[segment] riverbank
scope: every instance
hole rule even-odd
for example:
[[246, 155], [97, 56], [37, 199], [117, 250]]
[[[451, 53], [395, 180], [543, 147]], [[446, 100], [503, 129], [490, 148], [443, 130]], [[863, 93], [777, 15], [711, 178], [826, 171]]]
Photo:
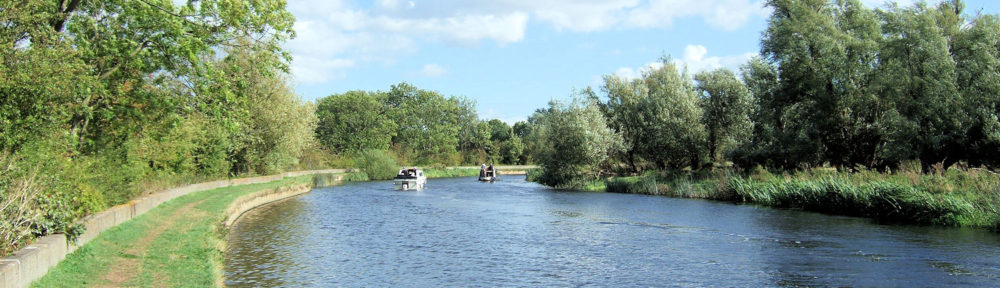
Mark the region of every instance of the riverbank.
[[[307, 192], [314, 186], [319, 187], [332, 185], [341, 181], [364, 181], [358, 173], [336, 174], [312, 174], [320, 171], [304, 171], [272, 176], [202, 183], [151, 195], [156, 201], [137, 200], [91, 217], [87, 231], [81, 236], [82, 241], [61, 252], [60, 256], [33, 264], [27, 269], [38, 275], [20, 275], [25, 263], [18, 262], [19, 268], [7, 264], [0, 278], [3, 287], [24, 287], [34, 279], [42, 277], [32, 285], [39, 287], [64, 286], [68, 287], [91, 286], [134, 286], [221, 285], [221, 263], [220, 252], [225, 246], [223, 240], [229, 226], [247, 210]], [[432, 178], [471, 176], [478, 175], [478, 168], [457, 167], [441, 169]], [[533, 166], [503, 166], [511, 171], [509, 175], [520, 173]], [[195, 275], [179, 281], [174, 279], [182, 275]], [[206, 189], [229, 185], [242, 185], [210, 190]], [[206, 267], [212, 268], [210, 273], [204, 273]], [[33, 245], [60, 246], [39, 243]], [[67, 246], [63, 236], [62, 246]], [[100, 222], [94, 226], [90, 222]], [[6, 278], [19, 278], [10, 281]], [[93, 221], [95, 217], [102, 221]]]
[[[425, 169], [425, 175], [429, 178], [443, 178], [479, 176], [480, 167], [476, 166], [457, 166], [459, 167], [435, 168]], [[505, 166], [496, 166], [496, 169], [500, 172], [500, 176], [507, 175], [525, 175], [530, 170], [539, 168], [537, 166], [531, 165], [507, 165]]]
[[[272, 176], [227, 181], [233, 186], [214, 189], [187, 188], [182, 194], [158, 206], [146, 208], [149, 212], [127, 220], [118, 221], [100, 229], [89, 230], [83, 235], [94, 234], [93, 240], [79, 246], [60, 263], [58, 259], [31, 263], [17, 262], [22, 266], [15, 275], [4, 272], [4, 278], [22, 277], [20, 271], [46, 271], [39, 266], [59, 263], [40, 279], [32, 283], [32, 287], [141, 286], [209, 286], [221, 284], [222, 250], [225, 246], [223, 238], [228, 230], [223, 228], [223, 222], [231, 223], [245, 211], [260, 205], [307, 192], [318, 182], [332, 183], [338, 180], [335, 176], [316, 177], [312, 174], [318, 171], [304, 171]], [[33, 279], [27, 278], [20, 281], [4, 282], [4, 287], [24, 287]], [[201, 186], [212, 187], [215, 181], [191, 186]], [[112, 215], [121, 213], [101, 213]]]
[[781, 174], [773, 174], [766, 171], [759, 171], [744, 175], [725, 170], [713, 172], [692, 172], [676, 171], [647, 173], [641, 176], [623, 177], [614, 177], [600, 183], [591, 183], [589, 191], [597, 190], [610, 192], [661, 195], [674, 197], [695, 198], [762, 205], [771, 207], [804, 210], [837, 215], [864, 217], [884, 222], [978, 228], [1000, 231], [1000, 176], [987, 170], [953, 168], [931, 174], [903, 171], [890, 174], [867, 170], [848, 172], [839, 172], [833, 169], [814, 169]]

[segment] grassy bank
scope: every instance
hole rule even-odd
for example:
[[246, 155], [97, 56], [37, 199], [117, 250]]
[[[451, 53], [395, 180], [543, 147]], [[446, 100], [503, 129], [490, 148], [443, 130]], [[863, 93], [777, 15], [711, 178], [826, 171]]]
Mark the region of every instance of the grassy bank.
[[236, 186], [191, 193], [168, 202], [132, 220], [107, 230], [99, 236], [73, 253], [31, 286], [34, 287], [75, 287], [98, 286], [105, 287], [136, 286], [150, 287], [177, 286], [194, 287], [221, 286], [224, 242], [223, 237], [229, 231], [221, 228], [220, 224], [226, 217], [225, 212], [229, 204], [239, 197], [257, 191], [317, 181], [314, 177], [306, 175], [267, 183]]
[[605, 181], [605, 190], [609, 192], [645, 194], [749, 203], [781, 208], [798, 209], [840, 215], [866, 217], [882, 221], [962, 227], [973, 227], [1000, 231], [1000, 176], [987, 170], [954, 168], [931, 174], [903, 171], [892, 173], [884, 173], [868, 170], [841, 172], [831, 169], [814, 169], [782, 174], [774, 174], [764, 171], [743, 175], [725, 171], [709, 172], [661, 172], [647, 173], [641, 176], [611, 178]]
[[447, 178], [460, 177], [479, 176], [479, 168], [432, 168], [424, 170], [425, 175], [429, 178]]

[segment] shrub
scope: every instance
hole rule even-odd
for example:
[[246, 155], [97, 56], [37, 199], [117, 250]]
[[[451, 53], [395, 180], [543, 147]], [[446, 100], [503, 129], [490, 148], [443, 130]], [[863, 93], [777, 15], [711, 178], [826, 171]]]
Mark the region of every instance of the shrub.
[[366, 174], [370, 180], [385, 180], [392, 179], [396, 174], [398, 172], [399, 166], [395, 160], [387, 152], [378, 150], [366, 150], [358, 154], [354, 161], [360, 171]]

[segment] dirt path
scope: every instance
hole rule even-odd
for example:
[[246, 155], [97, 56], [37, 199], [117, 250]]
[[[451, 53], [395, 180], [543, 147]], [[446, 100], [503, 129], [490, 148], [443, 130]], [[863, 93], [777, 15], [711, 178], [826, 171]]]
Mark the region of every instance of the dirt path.
[[[152, 224], [153, 225], [138, 242], [130, 243], [125, 246], [122, 254], [118, 256], [109, 267], [106, 273], [100, 277], [104, 283], [92, 285], [89, 287], [122, 287], [128, 285], [134, 285], [134, 281], [144, 272], [143, 261], [147, 256], [150, 245], [166, 231], [185, 222], [181, 220], [202, 216], [205, 212], [194, 208], [208, 199], [201, 200], [187, 204], [179, 208]], [[162, 286], [169, 282], [166, 276], [154, 273], [154, 277], [153, 282], [163, 284], [153, 286]]]

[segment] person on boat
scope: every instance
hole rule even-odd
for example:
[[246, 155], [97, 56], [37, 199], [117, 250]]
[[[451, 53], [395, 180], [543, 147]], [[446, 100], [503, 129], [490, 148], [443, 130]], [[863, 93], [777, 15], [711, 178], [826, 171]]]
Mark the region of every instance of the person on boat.
[[481, 166], [480, 177], [484, 177], [486, 172], [486, 165], [484, 162]]

